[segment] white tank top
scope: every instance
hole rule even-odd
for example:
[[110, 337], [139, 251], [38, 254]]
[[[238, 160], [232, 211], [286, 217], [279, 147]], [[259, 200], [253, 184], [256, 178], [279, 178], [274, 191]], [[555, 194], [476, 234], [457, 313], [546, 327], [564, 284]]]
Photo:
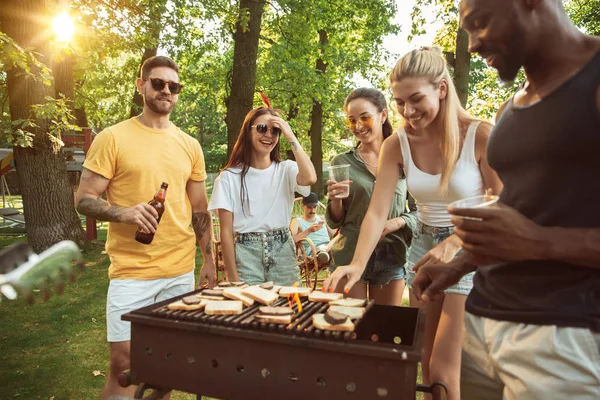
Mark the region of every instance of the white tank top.
[[465, 137], [460, 156], [455, 166], [450, 180], [447, 195], [441, 195], [439, 190], [441, 174], [432, 175], [422, 171], [413, 163], [409, 142], [405, 132], [403, 128], [397, 132], [399, 139], [404, 162], [404, 168], [407, 178], [407, 186], [410, 193], [417, 203], [417, 217], [420, 222], [426, 225], [438, 227], [449, 227], [453, 225], [450, 220], [450, 216], [445, 208], [454, 201], [468, 197], [484, 194], [485, 190], [482, 176], [475, 155], [475, 134], [480, 121], [475, 121], [470, 124]]

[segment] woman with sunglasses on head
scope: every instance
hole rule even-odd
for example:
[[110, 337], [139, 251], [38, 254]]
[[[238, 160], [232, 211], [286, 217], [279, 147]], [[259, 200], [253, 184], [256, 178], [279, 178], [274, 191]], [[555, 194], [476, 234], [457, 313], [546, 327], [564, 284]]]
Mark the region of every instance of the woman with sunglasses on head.
[[[301, 280], [295, 254], [295, 244], [289, 231], [295, 192], [307, 196], [310, 192], [310, 185], [316, 182], [316, 172], [310, 159], [300, 145], [288, 123], [280, 117], [278, 112], [270, 107], [266, 98], [267, 107], [258, 107], [247, 114], [228, 162], [215, 181], [209, 209], [217, 212], [220, 220], [220, 229], [223, 258], [229, 281], [242, 281], [251, 285], [272, 281], [277, 285], [288, 286]], [[280, 153], [280, 135], [287, 140], [297, 161], [282, 160]]]
[[[391, 187], [398, 176], [398, 169], [403, 168], [406, 173], [408, 188], [417, 203], [418, 226], [409, 254], [409, 285], [419, 267], [432, 263], [447, 263], [460, 251], [460, 242], [453, 233], [453, 227], [446, 209], [452, 201], [483, 194], [488, 187], [497, 195], [503, 185], [487, 162], [486, 145], [492, 126], [473, 117], [461, 106], [452, 79], [440, 52], [429, 47], [407, 53], [397, 63], [390, 76], [391, 85], [398, 111], [404, 120], [404, 126], [384, 144], [380, 160], [380, 171], [372, 201], [362, 226], [358, 248], [367, 251], [375, 246], [374, 236], [383, 230], [387, 211], [394, 201]], [[438, 300], [427, 305], [422, 367], [424, 383], [442, 381], [448, 386], [448, 399], [460, 399], [461, 339], [466, 298], [472, 287], [472, 274], [466, 276], [457, 284], [447, 289]], [[347, 282], [344, 288], [350, 288], [358, 280], [366, 262], [365, 253], [357, 252], [350, 265], [342, 267], [324, 284], [324, 289], [337, 285], [339, 281]], [[411, 305], [418, 305], [411, 292]]]
[[[350, 182], [337, 182], [328, 179], [328, 201], [326, 213], [327, 224], [333, 229], [340, 228], [340, 238], [332, 248], [333, 264], [330, 270], [334, 272], [337, 266], [350, 264], [355, 251], [365, 255], [365, 271], [361, 272], [360, 281], [346, 293], [351, 297], [374, 299], [378, 304], [393, 305], [401, 305], [406, 275], [405, 265], [412, 236], [412, 230], [416, 225], [416, 217], [413, 212], [406, 213], [407, 187], [400, 166], [396, 172], [396, 179], [389, 183], [393, 189], [393, 203], [386, 215], [385, 228], [378, 232], [374, 245], [368, 249], [356, 245], [363, 220], [372, 196], [378, 170], [378, 159], [383, 143], [392, 133], [392, 127], [387, 117], [387, 103], [382, 93], [373, 88], [359, 88], [350, 93], [345, 102], [344, 108], [347, 115], [347, 124], [359, 143], [348, 152], [334, 156], [330, 165], [350, 164]], [[350, 183], [350, 195], [342, 200], [338, 197]], [[341, 282], [337, 288], [341, 291], [346, 282]]]

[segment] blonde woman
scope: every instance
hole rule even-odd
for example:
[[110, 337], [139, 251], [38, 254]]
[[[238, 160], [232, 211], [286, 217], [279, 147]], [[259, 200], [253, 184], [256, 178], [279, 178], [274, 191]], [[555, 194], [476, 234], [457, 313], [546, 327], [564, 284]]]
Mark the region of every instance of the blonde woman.
[[[453, 227], [445, 207], [455, 200], [484, 193], [487, 187], [497, 194], [501, 189], [501, 182], [488, 164], [485, 149], [492, 126], [473, 117], [461, 106], [449, 72], [440, 52], [434, 49], [425, 48], [407, 53], [398, 61], [391, 74], [390, 81], [398, 111], [405, 121], [403, 127], [385, 141], [380, 155], [377, 182], [367, 214], [364, 220], [354, 258], [348, 266], [338, 268], [324, 284], [326, 290], [337, 285], [340, 279], [347, 279], [346, 290], [353, 286], [362, 273], [369, 252], [376, 244], [376, 240], [383, 228], [392, 200], [394, 185], [401, 167], [406, 172], [409, 193], [416, 200], [418, 225], [409, 254], [409, 285], [417, 269], [429, 263], [450, 261], [460, 249], [459, 241], [453, 233]], [[438, 300], [426, 305], [427, 311], [422, 366], [424, 383], [443, 381], [449, 389], [449, 399], [460, 399], [461, 338], [466, 297], [472, 288], [472, 275], [467, 275], [457, 284], [447, 289]], [[419, 305], [411, 292], [411, 306]]]

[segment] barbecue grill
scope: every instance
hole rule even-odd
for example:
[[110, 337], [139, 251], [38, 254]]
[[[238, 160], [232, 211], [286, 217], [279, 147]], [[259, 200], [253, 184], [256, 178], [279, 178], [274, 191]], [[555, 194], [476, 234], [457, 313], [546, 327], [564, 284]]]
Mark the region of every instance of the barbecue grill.
[[[255, 321], [253, 317], [258, 311], [259, 304], [246, 308], [240, 315], [208, 315], [201, 311], [168, 310], [167, 304], [198, 291], [190, 293], [125, 314], [122, 318], [131, 322], [130, 370], [119, 379], [122, 385], [134, 384], [139, 386], [135, 398], [142, 398], [145, 390], [152, 388], [160, 391], [177, 390], [229, 400], [276, 399], [292, 400], [297, 399], [415, 399], [416, 391], [431, 392], [435, 386], [444, 390], [435, 390], [435, 398], [444, 398], [445, 387], [440, 382], [430, 386], [417, 384], [417, 366], [421, 356], [424, 314], [417, 308], [383, 306], [368, 302], [363, 318], [356, 320], [354, 332], [333, 332], [316, 329], [312, 326], [312, 314], [327, 311], [328, 304], [302, 301], [302, 312], [297, 312], [297, 304], [291, 305], [296, 313], [290, 325], [280, 325]], [[288, 300], [281, 298], [274, 305], [288, 305]]]

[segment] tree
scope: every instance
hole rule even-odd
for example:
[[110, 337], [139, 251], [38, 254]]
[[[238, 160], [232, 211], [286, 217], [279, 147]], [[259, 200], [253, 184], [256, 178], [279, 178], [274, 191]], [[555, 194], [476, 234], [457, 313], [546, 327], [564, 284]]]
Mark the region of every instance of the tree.
[[[311, 123], [309, 133], [311, 141], [311, 160], [316, 170], [317, 171], [322, 172], [323, 162], [322, 140], [323, 118], [323, 106], [318, 99], [313, 99], [313, 105], [311, 113]], [[320, 55], [316, 61], [315, 71], [321, 74], [325, 74], [327, 65], [323, 58], [328, 41], [327, 31], [323, 29], [318, 29], [319, 37]], [[313, 191], [319, 195], [323, 194], [324, 188], [322, 173], [317, 173], [317, 181], [313, 186]]]
[[232, 66], [230, 93], [226, 100], [227, 108], [226, 118], [228, 143], [228, 155], [231, 153], [246, 114], [252, 109], [253, 103], [256, 79], [256, 65], [262, 17], [265, 4], [264, 0], [239, 0], [239, 15], [236, 26], [234, 41], [233, 68]]
[[[28, 239], [35, 251], [40, 251], [61, 240], [67, 239], [72, 240], [81, 245], [83, 241], [83, 231], [74, 206], [73, 192], [68, 182], [64, 157], [57, 149], [56, 142], [57, 137], [51, 134], [53, 130], [60, 134], [57, 125], [67, 126], [68, 120], [51, 121], [54, 111], [64, 110], [65, 103], [60, 104], [52, 101], [53, 87], [39, 80], [28, 78], [27, 70], [19, 66], [9, 65], [7, 73], [7, 84], [10, 115], [13, 122], [20, 122], [24, 132], [30, 139], [31, 147], [14, 146], [13, 150], [16, 167], [21, 186]], [[42, 17], [48, 14], [43, 0], [6, 0], [0, 10], [0, 28], [21, 47], [35, 50], [41, 59], [48, 62], [50, 51], [50, 42], [46, 40], [48, 33]]]
[[[134, 80], [139, 76], [139, 71], [146, 60], [157, 55], [160, 38], [162, 23], [162, 19], [166, 11], [166, 0], [161, 0], [159, 1], [150, 2], [148, 9], [148, 15], [147, 32], [146, 45], [141, 59], [140, 66], [135, 75]], [[143, 106], [143, 100], [141, 94], [134, 88], [133, 102], [130, 113], [130, 117], [134, 117], [141, 113]]]

